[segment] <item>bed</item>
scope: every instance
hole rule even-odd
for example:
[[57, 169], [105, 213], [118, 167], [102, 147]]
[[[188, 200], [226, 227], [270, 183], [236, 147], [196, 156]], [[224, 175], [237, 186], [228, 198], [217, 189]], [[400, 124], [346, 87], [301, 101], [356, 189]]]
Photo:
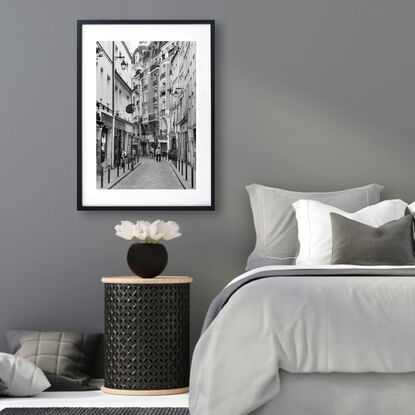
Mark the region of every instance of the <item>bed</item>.
[[207, 314], [202, 334], [194, 352], [191, 371], [189, 406], [192, 415], [241, 415], [245, 414], [266, 415], [314, 415], [378, 414], [414, 414], [415, 404], [415, 266], [369, 266], [335, 265], [304, 267], [292, 265], [258, 267], [234, 279], [213, 301]]

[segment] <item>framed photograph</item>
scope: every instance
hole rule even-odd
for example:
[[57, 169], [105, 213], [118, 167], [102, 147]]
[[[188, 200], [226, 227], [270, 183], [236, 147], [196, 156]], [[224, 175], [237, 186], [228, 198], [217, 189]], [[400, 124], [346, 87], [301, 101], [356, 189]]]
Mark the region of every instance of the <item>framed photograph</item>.
[[78, 20], [78, 210], [214, 210], [214, 20]]

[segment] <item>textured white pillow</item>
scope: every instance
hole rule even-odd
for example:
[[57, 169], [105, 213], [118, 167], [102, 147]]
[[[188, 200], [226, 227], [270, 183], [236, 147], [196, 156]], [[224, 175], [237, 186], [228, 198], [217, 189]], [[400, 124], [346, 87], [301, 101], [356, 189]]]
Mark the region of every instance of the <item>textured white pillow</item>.
[[300, 242], [300, 247], [299, 254], [296, 261], [297, 265], [305, 266], [314, 265], [326, 265], [331, 263], [332, 251], [332, 234], [330, 213], [333, 212], [344, 216], [352, 220], [357, 221], [372, 227], [379, 227], [390, 221], [396, 220], [404, 216], [407, 204], [401, 200], [387, 200], [371, 206], [366, 207], [354, 213], [348, 213], [335, 207], [311, 200], [299, 200], [292, 205], [295, 209], [298, 227], [298, 238]]

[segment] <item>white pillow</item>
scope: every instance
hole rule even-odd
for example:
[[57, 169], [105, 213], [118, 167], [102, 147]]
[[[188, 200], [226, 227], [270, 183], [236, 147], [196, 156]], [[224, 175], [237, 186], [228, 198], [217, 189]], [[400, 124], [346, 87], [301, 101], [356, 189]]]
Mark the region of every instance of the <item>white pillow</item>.
[[332, 251], [332, 234], [330, 213], [333, 212], [344, 216], [349, 219], [354, 220], [373, 227], [379, 227], [390, 221], [396, 220], [404, 216], [407, 204], [401, 200], [386, 200], [374, 205], [366, 207], [354, 213], [348, 213], [335, 207], [311, 200], [299, 200], [292, 205], [295, 209], [298, 227], [298, 237], [300, 244], [299, 254], [296, 261], [296, 265], [326, 265], [331, 263]]
[[30, 361], [21, 357], [5, 353], [0, 353], [0, 377], [2, 382], [7, 388], [1, 392], [2, 395], [15, 396], [31, 396], [41, 392], [51, 386], [51, 385], [43, 371], [33, 363]]
[[408, 204], [408, 209], [409, 209], [411, 213], [415, 213], [415, 202], [411, 203], [409, 206]]

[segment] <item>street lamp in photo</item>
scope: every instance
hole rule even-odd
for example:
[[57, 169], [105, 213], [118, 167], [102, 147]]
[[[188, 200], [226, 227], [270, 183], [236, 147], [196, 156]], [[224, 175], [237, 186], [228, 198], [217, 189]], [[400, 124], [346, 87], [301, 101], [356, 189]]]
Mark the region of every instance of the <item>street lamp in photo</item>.
[[183, 88], [177, 87], [174, 89], [174, 93], [172, 88], [168, 88], [168, 92], [173, 95], [177, 98], [177, 97], [179, 94], [178, 90], [179, 91], [183, 91], [185, 89]]
[[128, 67], [128, 64], [125, 62], [124, 57], [121, 56], [121, 55], [117, 57], [116, 56], [116, 60], [118, 58], [123, 58], [123, 62], [122, 60], [121, 66], [121, 69], [124, 70]]

